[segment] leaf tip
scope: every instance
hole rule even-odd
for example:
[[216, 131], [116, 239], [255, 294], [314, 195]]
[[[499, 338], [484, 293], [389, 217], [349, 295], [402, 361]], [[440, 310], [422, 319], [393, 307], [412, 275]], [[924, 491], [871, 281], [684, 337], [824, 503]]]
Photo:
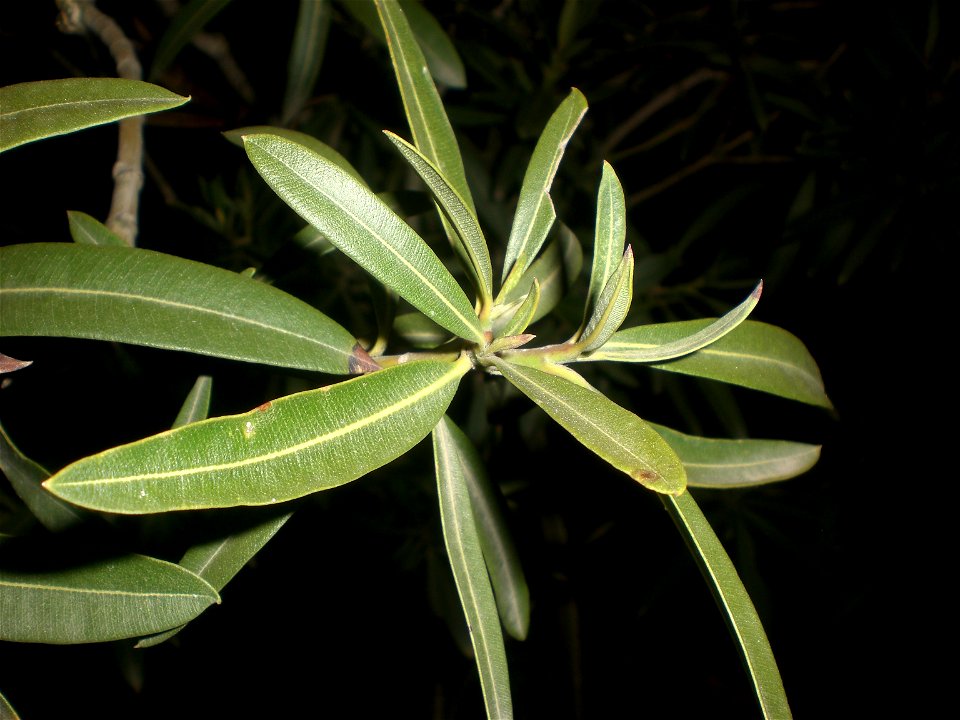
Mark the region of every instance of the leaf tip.
[[0, 374], [12, 372], [22, 369], [32, 364], [32, 361], [19, 360], [0, 353]]
[[363, 347], [358, 343], [353, 346], [352, 353], [348, 360], [348, 369], [351, 374], [364, 374], [382, 369], [380, 365], [374, 361]]
[[751, 294], [751, 298], [758, 301], [762, 293], [764, 284], [761, 278], [759, 282]]

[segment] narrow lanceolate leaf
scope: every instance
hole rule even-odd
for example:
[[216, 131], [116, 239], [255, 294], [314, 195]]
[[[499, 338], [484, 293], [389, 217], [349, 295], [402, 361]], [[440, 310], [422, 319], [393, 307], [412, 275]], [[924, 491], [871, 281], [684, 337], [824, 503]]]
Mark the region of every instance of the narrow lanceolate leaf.
[[820, 446], [798, 442], [757, 439], [725, 439], [707, 438], [687, 435], [663, 426], [652, 424], [654, 428], [670, 445], [677, 453], [684, 465], [689, 486], [716, 488], [746, 487], [789, 479], [806, 472], [816, 464], [820, 455]]
[[662, 493], [679, 494], [685, 490], [686, 478], [682, 464], [674, 451], [649, 424], [599, 393], [552, 374], [495, 358], [491, 362], [512, 383], [590, 450], [649, 489]]
[[51, 474], [43, 467], [26, 457], [13, 443], [2, 426], [0, 426], [0, 468], [18, 495], [30, 511], [44, 527], [53, 532], [62, 531], [80, 521], [83, 517], [78, 510], [46, 492], [41, 485]]
[[197, 575], [177, 565], [141, 555], [129, 555], [90, 563], [83, 566], [45, 571], [30, 571], [12, 567], [5, 563], [0, 570], [0, 640], [62, 644], [99, 642], [143, 635], [183, 624], [220, 599], [217, 592]]
[[140, 81], [115, 78], [73, 78], [23, 83], [0, 88], [0, 152], [34, 141], [71, 132], [137, 115], [161, 111], [181, 105], [189, 100], [158, 86]]
[[282, 112], [283, 122], [288, 123], [294, 119], [310, 98], [323, 61], [331, 13], [329, 0], [300, 0], [296, 26], [288, 60], [287, 83]]
[[460, 195], [472, 213], [476, 212], [466, 177], [458, 144], [438, 93], [429, 73], [426, 60], [401, 6], [394, 0], [374, 0], [383, 27], [407, 118], [416, 147], [436, 166], [447, 181]]
[[573, 88], [570, 94], [560, 105], [548, 122], [538, 141], [525, 174], [506, 252], [502, 276], [501, 296], [509, 292], [520, 279], [539, 251], [556, 217], [554, 206], [549, 193], [561, 159], [568, 143], [587, 109], [587, 101], [579, 90]]
[[769, 720], [787, 720], [792, 717], [775, 659], [755, 608], [730, 559], [716, 535], [690, 493], [685, 493], [677, 497], [665, 496], [662, 500], [684, 537], [729, 624], [742, 654], [764, 717]]
[[82, 244], [126, 247], [127, 243], [102, 223], [86, 213], [75, 211], [67, 211], [70, 235], [75, 242]]
[[59, 336], [117, 341], [295, 368], [341, 374], [371, 371], [377, 367], [345, 329], [311, 306], [271, 286], [219, 268], [147, 250], [59, 243], [40, 243], [0, 247], [0, 335]]
[[628, 246], [619, 265], [609, 278], [578, 343], [587, 352], [603, 346], [614, 334], [626, 317], [632, 303], [634, 266], [632, 248]]
[[[255, 523], [246, 528], [195, 546], [189, 549], [180, 561], [179, 565], [193, 572], [208, 582], [213, 588], [219, 592], [276, 533], [293, 514], [288, 512]], [[177, 634], [184, 626], [180, 626], [142, 639], [136, 644], [137, 648], [150, 647], [161, 643]]]
[[459, 336], [477, 342], [483, 342], [483, 333], [472, 305], [458, 284], [436, 255], [416, 233], [371, 192], [339, 167], [301, 145], [275, 135], [247, 135], [244, 140], [249, 157], [258, 171], [279, 196], [302, 217], [321, 232], [334, 244], [371, 274], [437, 323]]
[[48, 490], [72, 503], [110, 512], [135, 514], [218, 507], [273, 504], [347, 483], [387, 463], [406, 452], [427, 435], [445, 411], [463, 374], [470, 368], [470, 360], [463, 358], [455, 362], [425, 361], [407, 363], [338, 384], [281, 398], [244, 414], [206, 420], [85, 458], [60, 471], [45, 483]]
[[468, 269], [474, 277], [477, 290], [485, 306], [492, 300], [492, 267], [487, 244], [474, 212], [467, 206], [464, 200], [442, 175], [438, 168], [416, 148], [389, 131], [385, 131], [386, 135], [425, 182], [442, 208], [448, 220], [453, 226], [460, 240], [462, 254], [468, 262]]
[[536, 278], [540, 287], [540, 298], [530, 323], [535, 322], [553, 310], [577, 279], [582, 269], [583, 257], [582, 249], [576, 236], [564, 223], [559, 223], [555, 238], [547, 246], [544, 251], [530, 267], [521, 279], [503, 300], [501, 306], [494, 311], [494, 324], [495, 334], [500, 333], [496, 310], [500, 309], [500, 317], [512, 317], [511, 312], [515, 312], [532, 288], [533, 282]]
[[218, 14], [229, 4], [231, 0], [192, 0], [177, 12], [167, 30], [159, 41], [150, 72], [150, 78], [158, 78], [169, 66], [180, 52], [209, 21]]
[[267, 125], [254, 125], [224, 132], [223, 135], [232, 143], [240, 147], [244, 146], [243, 137], [247, 135], [254, 135], [267, 134], [282, 137], [304, 146], [347, 172], [364, 186], [369, 186], [359, 172], [345, 157], [332, 147], [309, 134], [287, 128]]
[[180, 409], [172, 427], [176, 428], [208, 418], [212, 384], [212, 377], [205, 376], [199, 376]]
[[670, 326], [691, 327], [682, 323], [643, 326], [626, 330], [617, 334], [603, 347], [591, 356], [581, 358], [585, 360], [614, 360], [624, 362], [660, 362], [684, 356], [711, 345], [732, 331], [745, 321], [759, 301], [763, 286], [762, 280], [746, 299], [739, 305], [720, 318], [678, 339], [657, 344], [652, 344], [643, 340], [652, 334], [655, 338], [659, 328]]
[[478, 669], [488, 718], [513, 718], [506, 656], [497, 608], [485, 561], [466, 476], [473, 466], [463, 459], [466, 439], [448, 418], [443, 418], [433, 430], [433, 445], [444, 538], [462, 607], [464, 611]]
[[618, 178], [611, 165], [604, 160], [602, 175], [598, 194], [593, 257], [584, 322], [593, 315], [601, 294], [609, 279], [620, 265], [626, 233], [626, 214], [624, 193]]
[[[452, 42], [439, 23], [418, 0], [400, 0], [400, 5], [425, 59], [431, 75], [436, 82], [451, 88], [461, 89], [467, 86], [463, 63]], [[385, 44], [386, 40], [375, 5], [371, 2], [358, 2], [354, 0], [341, 0], [342, 7], [364, 25], [377, 40]]]
[[533, 320], [538, 309], [541, 295], [541, 288], [538, 279], [534, 276], [532, 287], [511, 317], [499, 332], [499, 336], [506, 337], [523, 333]]
[[[815, 361], [801, 341], [789, 332], [775, 326], [748, 320], [719, 340], [697, 351], [670, 361], [654, 363], [650, 366], [658, 369], [717, 380], [774, 394], [783, 397], [827, 408], [833, 407], [825, 392], [822, 378]], [[682, 342], [686, 338], [707, 328], [712, 324], [709, 319], [642, 326], [616, 333], [606, 345], [582, 360], [605, 359], [630, 362], [630, 352], [637, 349], [644, 350]]]

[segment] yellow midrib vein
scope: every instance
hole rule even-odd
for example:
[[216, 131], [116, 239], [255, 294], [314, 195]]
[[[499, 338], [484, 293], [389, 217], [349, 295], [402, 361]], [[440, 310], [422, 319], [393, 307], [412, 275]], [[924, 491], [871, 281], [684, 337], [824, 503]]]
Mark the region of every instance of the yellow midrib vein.
[[194, 593], [146, 593], [126, 591], [89, 588], [67, 587], [52, 585], [4, 581], [0, 581], [0, 587], [5, 587], [59, 592], [107, 595], [136, 598], [192, 598], [214, 600], [209, 595]]
[[452, 379], [461, 377], [467, 369], [463, 364], [469, 365], [469, 360], [462, 358], [451, 365], [451, 369], [421, 390], [356, 421], [306, 441], [271, 452], [231, 462], [159, 472], [117, 477], [70, 481], [55, 483], [59, 488], [87, 486], [108, 485], [126, 482], [165, 479], [175, 477], [180, 478], [203, 473], [220, 472], [271, 461], [312, 448], [363, 428], [394, 413], [405, 409], [450, 383]]
[[[16, 116], [25, 113], [48, 111], [52, 109], [59, 110], [76, 106], [120, 105], [131, 103], [151, 102], [160, 105], [164, 104], [175, 103], [175, 99], [161, 99], [149, 97], [137, 98], [117, 98], [93, 100], [89, 99], [69, 101], [63, 101], [53, 102], [41, 105], [36, 105], [12, 111], [0, 113], [0, 121], [9, 122], [16, 118]], [[131, 114], [141, 114], [147, 110], [139, 108], [131, 108]]]

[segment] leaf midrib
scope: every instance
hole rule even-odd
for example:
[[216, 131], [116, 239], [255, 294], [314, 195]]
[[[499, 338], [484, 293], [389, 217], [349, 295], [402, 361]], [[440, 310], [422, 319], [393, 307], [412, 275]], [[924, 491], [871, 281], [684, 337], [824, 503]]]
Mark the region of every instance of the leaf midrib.
[[[308, 440], [282, 449], [232, 462], [152, 473], [108, 478], [97, 478], [88, 480], [66, 481], [56, 485], [61, 488], [86, 486], [109, 485], [125, 482], [154, 480], [189, 476], [211, 472], [221, 472], [279, 459], [336, 439], [351, 432], [359, 430], [395, 412], [399, 412], [416, 403], [450, 382], [452, 377], [462, 377], [463, 362], [468, 364], [470, 360], [462, 359], [451, 365], [451, 369], [435, 381], [413, 394], [372, 414], [359, 419], [354, 422]], [[350, 382], [355, 382], [364, 378], [358, 378]]]
[[[175, 99], [162, 99], [148, 96], [140, 97], [82, 100], [61, 101], [40, 105], [34, 105], [16, 110], [0, 113], [0, 121], [10, 121], [18, 115], [25, 113], [47, 111], [53, 109], [62, 110], [77, 106], [117, 105], [127, 103], [153, 102], [159, 104], [175, 102]], [[140, 110], [135, 114], [140, 114]]]
[[7, 293], [32, 293], [40, 295], [47, 294], [65, 294], [115, 297], [144, 303], [183, 309], [203, 313], [280, 333], [300, 340], [304, 340], [350, 358], [350, 354], [335, 346], [327, 344], [316, 338], [291, 331], [282, 327], [261, 322], [253, 319], [214, 309], [152, 296], [138, 295], [106, 290], [93, 290], [44, 286], [46, 287], [28, 287], [4, 288], [0, 289], [0, 297]]

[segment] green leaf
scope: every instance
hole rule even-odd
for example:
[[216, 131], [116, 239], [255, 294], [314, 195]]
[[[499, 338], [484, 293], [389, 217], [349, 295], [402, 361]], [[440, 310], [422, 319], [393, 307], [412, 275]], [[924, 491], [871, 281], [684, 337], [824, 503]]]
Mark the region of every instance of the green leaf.
[[632, 248], [628, 246], [617, 269], [609, 278], [577, 345], [583, 347], [586, 352], [603, 346], [616, 331], [626, 317], [632, 303], [633, 289], [634, 262]]
[[459, 194], [472, 213], [476, 212], [471, 193], [466, 178], [458, 144], [438, 93], [427, 69], [426, 60], [401, 6], [394, 0], [374, 0], [383, 27], [407, 118], [416, 147], [437, 167], [442, 175]]
[[244, 140], [249, 157], [258, 171], [283, 200], [345, 253], [371, 274], [437, 323], [459, 336], [477, 342], [483, 342], [483, 333], [472, 305], [458, 284], [436, 255], [417, 234], [370, 191], [337, 166], [302, 146], [279, 136], [267, 135], [247, 135]]
[[626, 214], [624, 193], [617, 176], [610, 164], [604, 160], [601, 180], [598, 192], [594, 247], [589, 288], [584, 319], [584, 324], [590, 318], [598, 304], [601, 294], [609, 279], [617, 269], [621, 262], [626, 234]]
[[624, 362], [659, 362], [684, 356], [711, 345], [732, 331], [744, 322], [758, 302], [762, 291], [763, 285], [762, 280], [743, 302], [720, 318], [695, 331], [691, 330], [690, 334], [675, 340], [658, 344], [652, 344], [644, 341], [652, 331], [655, 335], [658, 331], [647, 328], [665, 328], [669, 325], [679, 326], [683, 323], [642, 326], [626, 330], [614, 335], [612, 339], [592, 356], [581, 358], [585, 360], [612, 360]]
[[431, 349], [435, 348], [451, 339], [450, 333], [418, 312], [399, 314], [395, 319], [393, 328], [395, 333], [415, 348], [424, 349]]
[[159, 42], [154, 57], [150, 72], [151, 79], [156, 79], [166, 70], [180, 52], [206, 24], [222, 11], [229, 4], [231, 0], [192, 0], [179, 10]]
[[507, 337], [523, 333], [533, 320], [538, 309], [541, 295], [541, 290], [539, 280], [534, 276], [532, 287], [511, 317], [497, 334], [501, 337]]
[[326, 387], [284, 397], [243, 414], [206, 420], [81, 459], [53, 476], [45, 485], [49, 491], [75, 504], [111, 512], [136, 514], [216, 507], [273, 504], [350, 482], [404, 454], [430, 432], [450, 403], [460, 379], [472, 364], [463, 356], [457, 362], [427, 361], [411, 362]]
[[461, 256], [465, 258], [468, 270], [474, 278], [477, 289], [484, 307], [492, 301], [492, 269], [487, 243], [474, 213], [455, 189], [450, 186], [437, 167], [432, 163], [418, 150], [401, 138], [388, 131], [383, 131], [427, 185], [442, 208], [448, 220], [453, 226], [460, 240], [459, 247]]
[[556, 216], [554, 205], [549, 193], [562, 156], [573, 133], [587, 110], [587, 101], [575, 87], [550, 118], [538, 141], [525, 174], [506, 252], [502, 276], [503, 281], [500, 296], [505, 296], [516, 285], [539, 251], [548, 234]]
[[127, 247], [127, 243], [103, 224], [88, 214], [77, 211], [67, 211], [69, 230], [72, 238], [76, 243], [92, 245]]
[[224, 132], [223, 135], [232, 143], [240, 147], [244, 147], [243, 137], [247, 135], [258, 135], [265, 134], [279, 136], [306, 147], [347, 172], [355, 179], [366, 187], [368, 186], [365, 180], [352, 164], [341, 154], [330, 146], [309, 134], [287, 128], [265, 125], [255, 125]]
[[[450, 88], [462, 89], [467, 86], [463, 63], [452, 42], [439, 23], [418, 0], [400, 0], [400, 5], [425, 59], [433, 80]], [[370, 2], [351, 0], [341, 0], [342, 7], [364, 25], [379, 42], [386, 44], [386, 39], [374, 4]]]
[[284, 97], [282, 115], [284, 123], [289, 123], [295, 118], [311, 96], [324, 59], [325, 49], [330, 22], [331, 9], [328, 0], [300, 0], [298, 14], [293, 41], [288, 61], [286, 93]]
[[193, 573], [173, 564], [141, 555], [128, 556], [94, 561], [83, 566], [45, 571], [28, 571], [6, 567], [0, 570], [0, 594], [4, 598], [0, 608], [0, 640], [62, 644], [99, 642], [143, 635], [183, 624], [220, 599], [218, 594], [210, 585]]
[[82, 520], [83, 517], [78, 510], [46, 492], [40, 484], [51, 476], [48, 471], [22, 454], [9, 437], [4, 428], [0, 424], [0, 468], [6, 476], [15, 491], [30, 511], [45, 528], [53, 532], [62, 531]]
[[[218, 593], [276, 533], [291, 516], [293, 512], [287, 512], [256, 523], [240, 531], [232, 532], [221, 537], [191, 547], [178, 564], [207, 581]], [[184, 627], [182, 626], [143, 638], [136, 644], [137, 648], [151, 647], [161, 643], [177, 634]]]
[[474, 466], [464, 456], [467, 440], [448, 418], [444, 417], [433, 430], [433, 446], [444, 539], [467, 624], [479, 673], [488, 718], [513, 718], [507, 663], [496, 603], [485, 563], [471, 500], [467, 477]]
[[674, 451], [649, 424], [599, 393], [552, 374], [492, 357], [491, 362], [507, 379], [532, 400], [587, 448], [649, 489], [662, 493], [677, 494], [684, 492], [686, 478], [682, 464]]
[[652, 427], [669, 443], [682, 461], [687, 474], [688, 485], [695, 487], [724, 488], [746, 487], [789, 479], [806, 472], [816, 464], [820, 455], [820, 446], [797, 442], [759, 439], [717, 439], [687, 435], [666, 427], [651, 423]]
[[20, 717], [7, 699], [3, 695], [0, 691], [0, 717], [4, 720], [20, 720]]
[[764, 717], [770, 720], [786, 720], [792, 717], [775, 659], [757, 613], [730, 559], [716, 535], [690, 493], [685, 493], [679, 496], [662, 496], [662, 500], [684, 537], [729, 624], [742, 654]]
[[577, 279], [582, 268], [583, 255], [581, 246], [574, 233], [564, 223], [559, 223], [555, 239], [550, 242], [540, 256], [530, 267], [512, 291], [508, 293], [494, 313], [495, 329], [497, 328], [496, 318], [505, 316], [520, 305], [532, 288], [534, 279], [538, 280], [540, 287], [540, 299], [530, 323], [536, 322], [553, 310]]
[[203, 375], [199, 376], [184, 402], [171, 428], [178, 428], [207, 418], [209, 411], [209, 407], [212, 385], [212, 377]]
[[158, 86], [140, 81], [115, 78], [72, 78], [68, 79], [21, 83], [0, 88], [0, 152], [34, 141], [71, 132], [137, 115], [165, 110], [181, 105], [189, 100]]
[[[695, 352], [667, 362], [650, 364], [653, 368], [722, 381], [826, 408], [833, 408], [824, 390], [823, 381], [816, 363], [802, 342], [790, 333], [778, 327], [754, 321], [746, 321], [723, 338]], [[706, 329], [712, 324], [710, 320], [696, 320], [643, 326], [619, 332], [602, 348], [583, 360], [605, 359], [627, 361], [630, 352], [684, 342], [685, 338]]]
[[311, 306], [271, 286], [219, 268], [147, 250], [57, 243], [37, 243], [0, 248], [0, 335], [59, 336], [118, 341], [288, 367], [342, 374], [369, 371], [377, 367], [347, 331]]

